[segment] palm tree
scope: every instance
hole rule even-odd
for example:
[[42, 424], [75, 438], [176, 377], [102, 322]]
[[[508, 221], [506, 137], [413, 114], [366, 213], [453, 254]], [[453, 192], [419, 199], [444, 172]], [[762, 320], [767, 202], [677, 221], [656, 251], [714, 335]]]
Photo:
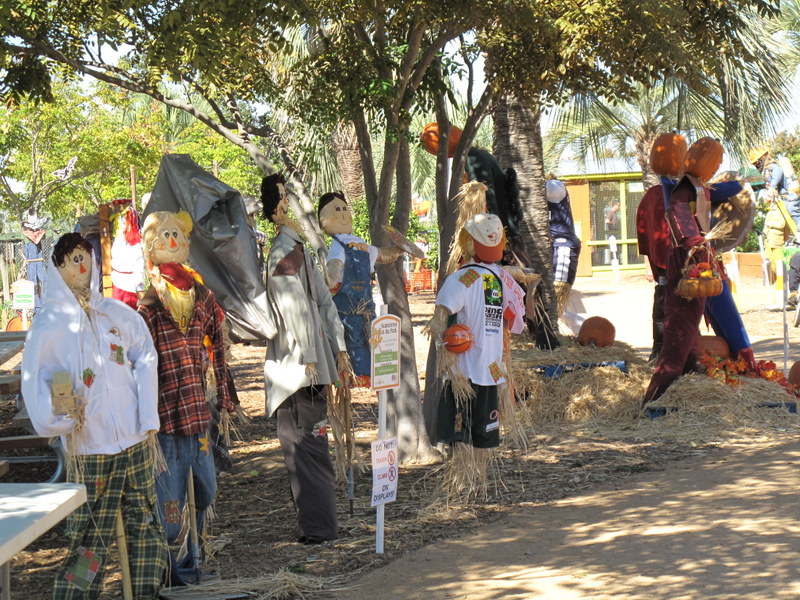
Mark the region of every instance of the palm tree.
[[552, 128], [548, 131], [544, 154], [549, 162], [555, 163], [568, 147], [583, 164], [591, 157], [601, 158], [607, 148], [617, 156], [634, 157], [642, 171], [645, 184], [657, 183], [657, 177], [649, 170], [648, 159], [653, 140], [662, 132], [674, 130], [684, 133], [690, 142], [702, 136], [721, 138], [733, 156], [743, 158], [755, 143], [778, 130], [780, 116], [786, 112], [792, 99], [789, 88], [793, 74], [800, 63], [800, 37], [795, 33], [800, 17], [800, 2], [792, 0], [784, 3], [781, 19], [769, 20], [754, 16], [746, 33], [740, 39], [751, 55], [748, 62], [740, 60], [724, 60], [717, 71], [694, 80], [685, 80], [675, 76], [638, 85], [633, 99], [627, 103], [613, 103], [591, 92], [574, 96], [568, 104], [555, 110], [551, 118]]

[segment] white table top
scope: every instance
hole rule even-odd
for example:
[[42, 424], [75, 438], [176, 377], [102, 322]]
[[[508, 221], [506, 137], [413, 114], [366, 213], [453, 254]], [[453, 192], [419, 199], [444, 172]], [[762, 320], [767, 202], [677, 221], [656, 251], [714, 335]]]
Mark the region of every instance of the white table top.
[[85, 502], [87, 498], [84, 485], [72, 483], [0, 483], [0, 564], [7, 562], [16, 554], [57, 524]]

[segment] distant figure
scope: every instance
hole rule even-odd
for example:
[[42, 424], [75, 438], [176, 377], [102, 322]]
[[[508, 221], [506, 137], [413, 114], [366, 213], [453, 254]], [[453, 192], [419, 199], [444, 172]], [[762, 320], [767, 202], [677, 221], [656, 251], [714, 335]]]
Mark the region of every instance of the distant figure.
[[580, 240], [576, 234], [569, 195], [563, 182], [552, 178], [546, 184], [546, 195], [548, 206], [550, 222], [550, 233], [553, 239], [553, 253], [554, 283], [557, 300], [557, 309], [559, 318], [563, 313], [576, 276], [578, 260], [581, 248]]
[[615, 200], [604, 208], [604, 230], [606, 239], [610, 238], [612, 235], [618, 239], [620, 232], [620, 222], [619, 220], [620, 200]]
[[[800, 228], [800, 197], [798, 197], [798, 183], [791, 164], [787, 159], [776, 160], [768, 151], [762, 148], [753, 148], [748, 152], [748, 157], [752, 164], [763, 174], [767, 193], [777, 200], [776, 196], [780, 196], [793, 220]], [[782, 161], [785, 166], [780, 166]]]

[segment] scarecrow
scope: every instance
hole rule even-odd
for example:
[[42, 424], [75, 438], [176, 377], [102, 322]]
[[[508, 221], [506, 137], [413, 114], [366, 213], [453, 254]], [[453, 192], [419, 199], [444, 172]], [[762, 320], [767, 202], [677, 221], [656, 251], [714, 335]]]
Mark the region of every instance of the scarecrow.
[[557, 313], [559, 317], [564, 313], [565, 307], [575, 280], [579, 255], [581, 250], [580, 240], [576, 234], [569, 195], [563, 182], [551, 178], [546, 184], [546, 196], [548, 207], [550, 224], [549, 228], [553, 241], [553, 256], [554, 284], [557, 301]]
[[[199, 281], [199, 276], [186, 264], [189, 256], [189, 234], [192, 228], [191, 217], [185, 212], [156, 211], [147, 216], [143, 230], [143, 245], [151, 286], [139, 304], [139, 311], [148, 326], [158, 353], [158, 408], [161, 425], [158, 437], [168, 469], [157, 477], [157, 489], [160, 513], [170, 544], [176, 543], [181, 529], [181, 516], [190, 484], [196, 504], [196, 530], [202, 534], [205, 510], [212, 504], [216, 491], [216, 474], [209, 433], [212, 416], [204, 387], [204, 364], [209, 362], [216, 379], [218, 412], [224, 411], [223, 420], [236, 410], [230, 396], [223, 344], [223, 313], [210, 290]], [[189, 540], [189, 553], [181, 563], [170, 553], [170, 585], [195, 584], [200, 577], [198, 563], [201, 550]]]
[[111, 225], [113, 240], [111, 251], [111, 266], [112, 296], [124, 302], [133, 308], [137, 308], [139, 293], [144, 293], [145, 285], [144, 260], [139, 223], [139, 216], [130, 199], [118, 199], [111, 202], [114, 210], [111, 216]]
[[327, 423], [329, 387], [340, 379], [338, 374], [350, 372], [344, 329], [327, 285], [305, 250], [299, 227], [289, 218], [284, 176], [276, 174], [264, 178], [260, 187], [264, 216], [278, 227], [278, 235], [272, 239], [267, 259], [267, 299], [275, 318], [277, 333], [268, 343], [264, 370], [267, 414], [277, 418], [277, 432], [288, 471], [292, 495], [297, 513], [300, 543], [311, 544], [338, 539], [335, 493], [335, 475], [328, 448]]
[[714, 138], [701, 138], [689, 148], [683, 160], [683, 175], [671, 191], [666, 209], [666, 219], [670, 231], [671, 247], [667, 258], [666, 273], [664, 333], [663, 343], [654, 372], [644, 397], [644, 403], [656, 400], [672, 382], [695, 367], [696, 363], [694, 348], [699, 332], [699, 324], [706, 307], [705, 297], [684, 297], [678, 294], [678, 286], [684, 271], [693, 266], [705, 263], [718, 272], [722, 272], [722, 267], [710, 250], [705, 237], [711, 230], [711, 194], [707, 183], [721, 165], [723, 151], [722, 145]]
[[[657, 138], [651, 150], [650, 161], [651, 168], [660, 175], [661, 185], [651, 187], [644, 195], [637, 210], [637, 235], [640, 254], [646, 256], [653, 279], [656, 283], [652, 312], [653, 324], [653, 347], [649, 360], [655, 363], [660, 353], [664, 338], [665, 300], [667, 289], [667, 263], [672, 247], [670, 229], [666, 216], [666, 211], [687, 151], [685, 139], [678, 133], [664, 133]], [[711, 236], [710, 243], [717, 251], [723, 252], [734, 249], [744, 238], [752, 226], [755, 212], [752, 189], [734, 172], [724, 172], [715, 177], [709, 188], [709, 196], [712, 208], [711, 224], [724, 223], [730, 230], [719, 236]], [[725, 339], [733, 355], [744, 360], [750, 369], [755, 370], [755, 359], [751, 345], [727, 279], [723, 279], [723, 288], [720, 294], [706, 298], [705, 316], [717, 335]]]
[[23, 250], [25, 262], [25, 278], [34, 283], [34, 315], [41, 307], [46, 288], [48, 271], [45, 267], [46, 255], [46, 234], [45, 227], [48, 221], [48, 217], [38, 217], [34, 211], [27, 211], [22, 222], [22, 231], [27, 241], [24, 246]]
[[[513, 411], [507, 380], [510, 370], [504, 337], [507, 331], [519, 334], [524, 328], [524, 291], [510, 274], [497, 263], [502, 257], [506, 239], [502, 223], [498, 216], [488, 213], [479, 213], [468, 218], [459, 232], [453, 251], [464, 259], [463, 264], [448, 276], [437, 295], [434, 315], [428, 327], [431, 335], [438, 342], [437, 372], [446, 379], [438, 410], [437, 441], [453, 444], [455, 478], [466, 477], [472, 490], [486, 487], [486, 467], [491, 457], [491, 449], [500, 444], [501, 417], [510, 424]], [[459, 339], [454, 345], [449, 338], [454, 325], [468, 328], [468, 344]], [[504, 394], [500, 400], [498, 390], [502, 385]]]
[[96, 598], [100, 592], [103, 573], [118, 520], [124, 521], [133, 594], [137, 598], [156, 598], [167, 562], [167, 549], [163, 530], [155, 512], [156, 501], [154, 453], [159, 425], [158, 403], [157, 354], [146, 326], [131, 308], [116, 300], [103, 297], [98, 290], [99, 273], [94, 264], [91, 245], [79, 233], [68, 233], [60, 238], [53, 249], [50, 276], [42, 310], [34, 320], [27, 337], [22, 362], [22, 392], [32, 424], [40, 436], [61, 436], [68, 455], [68, 479], [86, 485], [88, 501], [68, 518], [69, 554], [55, 577], [54, 598]]
[[343, 194], [338, 191], [321, 196], [318, 207], [318, 218], [323, 229], [333, 240], [329, 249], [326, 268], [329, 288], [345, 331], [345, 341], [354, 374], [356, 386], [368, 386], [371, 369], [371, 352], [369, 344], [370, 327], [375, 315], [375, 308], [370, 280], [376, 263], [392, 263], [404, 253], [403, 249], [394, 246], [379, 248], [368, 244], [361, 238], [352, 233], [352, 214]]

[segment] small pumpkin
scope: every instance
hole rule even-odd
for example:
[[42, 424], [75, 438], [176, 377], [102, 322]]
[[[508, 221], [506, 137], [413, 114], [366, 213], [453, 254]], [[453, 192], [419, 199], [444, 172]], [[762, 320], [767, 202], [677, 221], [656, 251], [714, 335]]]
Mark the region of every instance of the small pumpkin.
[[[439, 139], [439, 127], [437, 122], [433, 122], [426, 124], [420, 136], [420, 140], [426, 150], [431, 154], [436, 155], [438, 151]], [[449, 128], [448, 147], [447, 155], [450, 159], [455, 155], [456, 147], [461, 137], [462, 133], [461, 129], [451, 124]]]
[[650, 166], [655, 173], [673, 178], [676, 178], [683, 168], [684, 159], [687, 151], [687, 143], [685, 137], [677, 133], [663, 133], [657, 137], [651, 148], [650, 157]]
[[699, 335], [696, 340], [694, 348], [694, 354], [699, 357], [705, 352], [707, 352], [711, 355], [726, 358], [731, 356], [730, 348], [726, 340], [720, 336], [712, 335]]
[[709, 137], [704, 137], [699, 139], [688, 148], [684, 161], [685, 172], [705, 182], [709, 180], [716, 172], [721, 164], [724, 150], [722, 144], [716, 139]]
[[23, 325], [21, 316], [17, 315], [8, 321], [6, 328], [6, 332], [16, 332], [23, 330], [22, 324]]
[[722, 293], [723, 285], [722, 281], [719, 277], [703, 278], [685, 278], [680, 279], [677, 288], [678, 294], [682, 297], [689, 300], [696, 298], [703, 298], [712, 296], [716, 296]]
[[442, 340], [445, 348], [451, 352], [458, 354], [465, 352], [472, 346], [473, 338], [471, 331], [468, 326], [462, 323], [457, 323], [447, 328], [443, 333]]
[[800, 360], [793, 363], [790, 369], [787, 377], [787, 381], [792, 385], [796, 387], [800, 385]]
[[607, 319], [600, 316], [593, 316], [586, 319], [582, 324], [578, 332], [577, 341], [580, 345], [604, 347], [611, 346], [615, 340], [615, 326]]

